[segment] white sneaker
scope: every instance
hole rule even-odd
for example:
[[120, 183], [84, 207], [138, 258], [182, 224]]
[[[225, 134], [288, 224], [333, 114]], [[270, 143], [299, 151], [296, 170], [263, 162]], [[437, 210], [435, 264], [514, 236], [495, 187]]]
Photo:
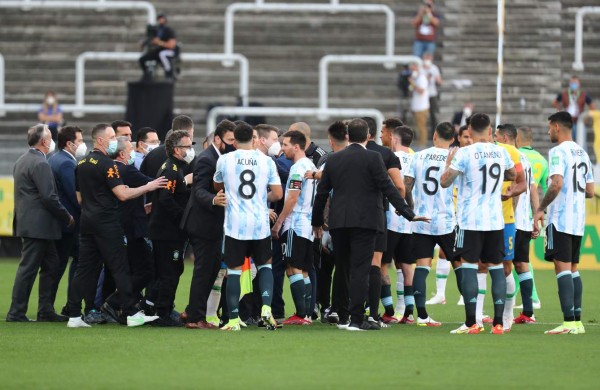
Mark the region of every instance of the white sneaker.
[[443, 325], [440, 322], [433, 320], [429, 315], [426, 319], [422, 319], [418, 317], [416, 322], [417, 324], [417, 326], [431, 326], [435, 327]]
[[339, 323], [337, 324], [337, 328], [341, 330], [345, 330], [349, 327], [350, 323], [349, 321], [345, 323]]
[[134, 327], [141, 326], [147, 323], [154, 321], [160, 317], [158, 316], [145, 316], [144, 311], [140, 311], [131, 316], [127, 316], [127, 326], [130, 327]]
[[84, 328], [91, 327], [91, 325], [90, 325], [84, 321], [81, 317], [72, 317], [68, 319], [67, 327], [70, 328]]
[[457, 304], [457, 305], [464, 306], [464, 299], [462, 295], [461, 295], [459, 300]]
[[426, 300], [426, 305], [445, 304], [446, 304], [446, 300], [444, 296], [440, 296], [436, 294], [436, 295], [427, 301]]
[[[536, 301], [538, 302], [533, 302], [532, 307], [535, 310], [541, 309], [541, 301]], [[523, 309], [523, 305], [521, 304], [522, 305], [515, 306], [514, 309]]]

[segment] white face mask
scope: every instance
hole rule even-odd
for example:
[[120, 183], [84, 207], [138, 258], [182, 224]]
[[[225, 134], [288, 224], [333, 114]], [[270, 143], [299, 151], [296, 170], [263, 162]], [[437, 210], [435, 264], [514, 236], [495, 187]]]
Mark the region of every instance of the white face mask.
[[191, 148], [190, 147], [187, 151], [186, 149], [186, 156], [182, 159], [188, 164], [190, 164], [195, 157], [195, 149]]
[[55, 101], [56, 101], [54, 97], [52, 96], [48, 96], [46, 99], [47, 106], [48, 105], [54, 105]]
[[51, 139], [51, 144], [50, 142], [49, 150], [48, 154], [53, 153], [55, 149], [55, 143], [53, 139]]
[[279, 141], [275, 141], [269, 148], [267, 154], [270, 156], [278, 156], [281, 150], [281, 145]]
[[471, 116], [472, 112], [472, 108], [468, 107], [466, 107], [463, 109], [463, 113], [465, 117], [467, 117]]
[[147, 153], [151, 152], [153, 150], [159, 146], [161, 145], [147, 144], [145, 145], [147, 145], [146, 150]]
[[430, 67], [432, 64], [432, 60], [424, 60], [423, 63], [426, 67]]
[[75, 153], [75, 157], [77, 158], [81, 158], [85, 156], [87, 152], [87, 145], [84, 143], [82, 143], [76, 148]]

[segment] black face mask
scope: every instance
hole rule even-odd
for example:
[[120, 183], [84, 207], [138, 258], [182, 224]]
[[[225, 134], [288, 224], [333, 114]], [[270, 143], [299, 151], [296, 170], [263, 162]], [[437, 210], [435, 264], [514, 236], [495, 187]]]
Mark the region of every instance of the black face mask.
[[223, 143], [225, 146], [224, 151], [222, 151], [222, 154], [226, 154], [234, 151], [237, 149], [232, 145], [234, 144], [228, 144], [224, 142]]

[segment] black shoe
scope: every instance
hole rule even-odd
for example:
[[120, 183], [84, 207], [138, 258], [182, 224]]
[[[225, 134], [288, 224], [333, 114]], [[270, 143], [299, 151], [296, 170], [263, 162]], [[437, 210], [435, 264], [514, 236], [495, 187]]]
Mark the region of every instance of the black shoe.
[[14, 317], [16, 316], [7, 315], [6, 320], [6, 322], [35, 322], [26, 316], [25, 315]]
[[148, 323], [150, 326], [159, 327], [180, 327], [182, 326], [181, 322], [175, 320], [169, 316], [160, 316], [159, 318], [153, 321]]
[[346, 319], [340, 319], [340, 318], [336, 312], [332, 311], [330, 311], [327, 316], [327, 320], [329, 324], [336, 324], [350, 322]]
[[137, 309], [144, 311], [145, 315], [150, 316], [156, 315], [156, 311], [155, 306], [148, 305], [145, 300], [146, 299], [142, 299], [136, 306]]
[[107, 316], [107, 322], [110, 322], [110, 320], [114, 321], [123, 325], [127, 325], [126, 319], [115, 310], [112, 306], [107, 303], [109, 302], [105, 302], [101, 307], [101, 312]]
[[377, 327], [373, 327], [368, 321], [364, 321], [360, 324], [356, 323], [352, 323], [348, 326], [347, 330], [350, 331], [361, 331], [374, 330], [378, 330], [381, 328]]
[[69, 317], [62, 315], [59, 314], [55, 312], [52, 312], [48, 313], [38, 313], [37, 318], [37, 322], [67, 322], [69, 319]]

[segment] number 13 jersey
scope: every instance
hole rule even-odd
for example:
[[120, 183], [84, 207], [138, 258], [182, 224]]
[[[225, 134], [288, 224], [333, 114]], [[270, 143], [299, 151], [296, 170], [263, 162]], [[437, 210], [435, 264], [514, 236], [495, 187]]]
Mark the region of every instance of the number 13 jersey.
[[269, 213], [267, 199], [268, 185], [282, 185], [274, 161], [262, 153], [256, 150], [240, 150], [221, 155], [217, 163], [214, 179], [215, 183], [224, 183], [227, 202], [225, 211], [224, 230], [225, 235], [238, 240], [260, 240], [270, 236]]
[[505, 171], [515, 166], [505, 148], [489, 143], [479, 142], [459, 149], [451, 162], [451, 168], [460, 172], [458, 179], [457, 216], [458, 225], [462, 230], [485, 231], [492, 231], [504, 229], [504, 223], [501, 196], [502, 186]]

